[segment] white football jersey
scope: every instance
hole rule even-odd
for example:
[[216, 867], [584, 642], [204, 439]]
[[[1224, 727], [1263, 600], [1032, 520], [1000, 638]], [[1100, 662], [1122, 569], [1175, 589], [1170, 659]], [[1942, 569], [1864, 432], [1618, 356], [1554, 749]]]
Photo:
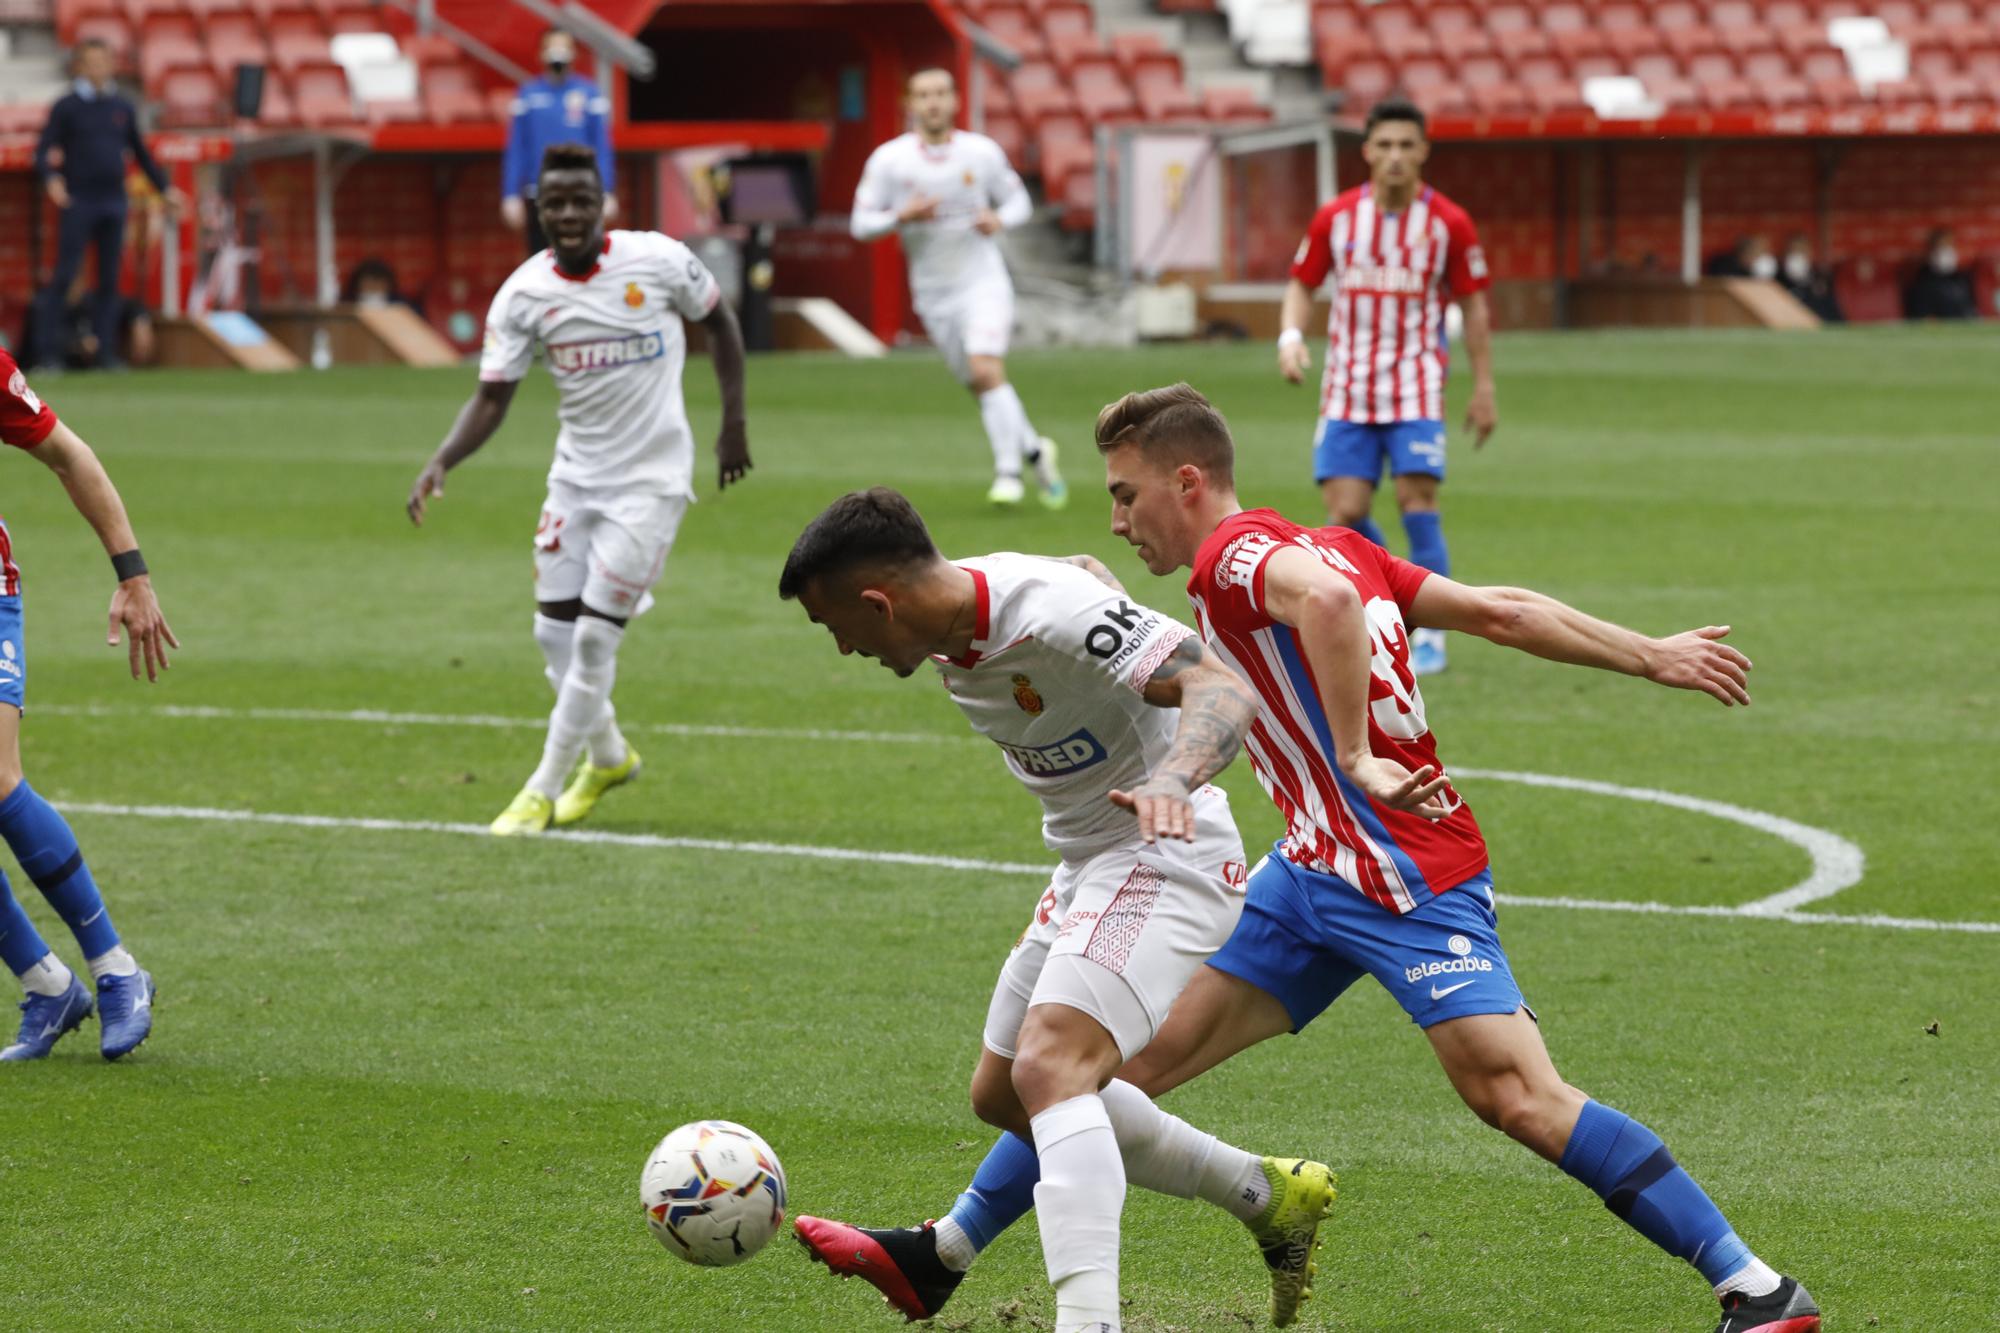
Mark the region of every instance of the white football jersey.
[[1147, 704], [1140, 693], [1154, 672], [1193, 631], [1109, 588], [1084, 569], [1058, 561], [1011, 552], [955, 562], [974, 577], [977, 593], [976, 637], [964, 659], [935, 659], [946, 687], [975, 730], [1000, 746], [1009, 770], [1043, 803], [1045, 843], [1066, 860], [1086, 858], [1136, 838], [1136, 816], [1111, 804], [1107, 793], [1141, 783], [1170, 750], [1180, 713]]
[[896, 224], [908, 262], [913, 300], [919, 307], [937, 304], [982, 283], [1009, 281], [1004, 258], [996, 237], [981, 235], [972, 225], [982, 207], [1025, 219], [1031, 204], [1024, 185], [997, 143], [980, 134], [956, 130], [947, 144], [932, 146], [916, 133], [906, 133], [879, 146], [868, 159], [855, 198], [856, 213], [894, 212], [919, 193], [940, 201], [933, 220]]
[[687, 348], [682, 320], [706, 318], [721, 297], [716, 279], [685, 244], [656, 232], [608, 231], [601, 259], [585, 278], [573, 278], [561, 271], [549, 250], [532, 257], [512, 274], [495, 296], [487, 320], [480, 369], [482, 380], [517, 381], [525, 376], [539, 347], [559, 389], [559, 430], [549, 480], [583, 488], [692, 495], [693, 441], [680, 386]]

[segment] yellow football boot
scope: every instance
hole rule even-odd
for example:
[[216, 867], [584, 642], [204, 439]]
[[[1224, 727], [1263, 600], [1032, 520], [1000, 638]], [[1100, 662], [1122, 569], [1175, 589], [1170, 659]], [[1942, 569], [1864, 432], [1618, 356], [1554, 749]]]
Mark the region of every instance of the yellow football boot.
[[554, 804], [552, 822], [555, 827], [565, 827], [582, 821], [590, 814], [601, 797], [610, 790], [639, 777], [642, 765], [640, 754], [628, 742], [626, 756], [622, 763], [608, 767], [595, 766], [586, 758], [573, 778]]
[[1311, 1296], [1320, 1223], [1335, 1198], [1334, 1175], [1326, 1165], [1311, 1160], [1264, 1157], [1262, 1165], [1273, 1192], [1271, 1202], [1259, 1219], [1248, 1223], [1270, 1273], [1272, 1285], [1272, 1322], [1281, 1329], [1296, 1321], [1299, 1306]]
[[546, 796], [531, 789], [524, 788], [492, 823], [490, 827], [494, 836], [519, 836], [541, 834], [550, 826], [554, 803]]

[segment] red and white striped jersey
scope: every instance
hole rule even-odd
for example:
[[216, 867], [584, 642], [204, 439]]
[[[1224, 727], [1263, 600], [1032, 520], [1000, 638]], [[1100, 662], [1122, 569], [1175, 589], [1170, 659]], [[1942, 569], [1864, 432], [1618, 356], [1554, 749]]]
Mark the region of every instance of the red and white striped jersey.
[[[56, 427], [57, 417], [29, 386], [24, 374], [9, 353], [0, 348], [0, 443], [30, 450], [41, 443]], [[0, 523], [0, 596], [18, 596], [20, 591], [20, 573], [12, 559], [11, 542], [4, 523]]]
[[1491, 283], [1473, 222], [1464, 210], [1429, 186], [1422, 187], [1406, 210], [1392, 214], [1379, 209], [1367, 184], [1341, 194], [1316, 212], [1294, 259], [1290, 275], [1315, 292], [1332, 274], [1329, 349], [1322, 382], [1321, 417], [1367, 423], [1443, 419], [1443, 390], [1449, 357], [1444, 328], [1445, 303], [1486, 289]]
[[1488, 864], [1487, 848], [1471, 811], [1448, 785], [1442, 796], [1452, 811], [1439, 822], [1375, 804], [1334, 762], [1335, 747], [1320, 694], [1297, 631], [1273, 619], [1264, 608], [1264, 572], [1270, 555], [1289, 546], [1302, 547], [1348, 580], [1362, 598], [1372, 644], [1368, 730], [1371, 752], [1415, 771], [1428, 764], [1443, 769], [1410, 663], [1404, 616], [1429, 571], [1398, 558], [1345, 526], [1308, 530], [1267, 509], [1239, 513], [1221, 524], [1198, 550], [1187, 589], [1203, 640], [1256, 689], [1261, 706], [1245, 745], [1256, 775], [1288, 823], [1279, 849], [1293, 864], [1339, 877], [1388, 910], [1404, 914], [1481, 872]]

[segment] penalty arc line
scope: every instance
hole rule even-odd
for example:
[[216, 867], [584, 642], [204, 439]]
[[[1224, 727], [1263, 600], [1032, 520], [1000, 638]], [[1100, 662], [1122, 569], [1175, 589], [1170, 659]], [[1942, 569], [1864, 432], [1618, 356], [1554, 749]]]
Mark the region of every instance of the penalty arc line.
[[[1743, 915], [1766, 915], [1792, 911], [1858, 884], [1865, 870], [1865, 855], [1856, 844], [1833, 833], [1778, 816], [1732, 804], [1650, 788], [1632, 787], [1585, 779], [1508, 770], [1456, 768], [1452, 776], [1572, 790], [1677, 808], [1738, 823], [1791, 843], [1806, 852], [1812, 867], [1806, 879], [1774, 894], [1731, 910]], [[148, 715], [188, 720], [323, 722], [391, 726], [458, 726], [505, 729], [542, 730], [546, 719], [471, 714], [399, 713], [384, 711], [166, 705], [138, 711], [94, 705], [53, 705], [38, 710], [58, 715], [94, 717]], [[848, 742], [982, 745], [978, 738], [962, 734], [678, 724], [636, 724], [626, 730], [674, 736]]]
[[[1049, 865], [814, 845], [615, 833], [606, 831], [553, 831], [540, 835], [543, 841], [790, 857], [840, 862], [904, 866], [1047, 878]], [[1561, 897], [1499, 895], [1499, 901], [1507, 906], [1776, 921], [1802, 925], [1843, 925], [1884, 929], [2000, 935], [2000, 922], [1946, 921], [1876, 915], [1844, 915], [1800, 912], [1795, 910], [1625, 902]], [[385, 832], [409, 832], [490, 838], [490, 830], [481, 824], [281, 813], [202, 807], [65, 802], [58, 807], [71, 814]]]

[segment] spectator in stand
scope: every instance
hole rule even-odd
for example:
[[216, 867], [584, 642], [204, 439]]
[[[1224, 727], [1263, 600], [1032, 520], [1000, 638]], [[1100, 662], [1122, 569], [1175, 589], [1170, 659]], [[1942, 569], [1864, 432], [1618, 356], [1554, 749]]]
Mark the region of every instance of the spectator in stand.
[[369, 306], [401, 304], [422, 315], [421, 305], [399, 289], [393, 269], [380, 256], [369, 256], [358, 263], [349, 275], [343, 293], [343, 300], [350, 304]]
[[1904, 291], [1904, 312], [1907, 319], [1959, 320], [1977, 318], [1978, 311], [1970, 269], [1961, 266], [1952, 229], [1940, 226], [1930, 233], [1920, 265]]
[[1791, 294], [1824, 322], [1844, 322], [1845, 317], [1836, 296], [1830, 271], [1815, 264], [1809, 239], [1802, 233], [1796, 233], [1788, 239], [1778, 280]]
[[610, 140], [610, 103], [596, 83], [573, 72], [576, 41], [567, 31], [552, 29], [544, 35], [540, 48], [544, 76], [522, 85], [514, 102], [503, 164], [501, 215], [506, 225], [524, 235], [529, 256], [549, 247], [534, 205], [536, 183], [545, 149], [558, 144], [583, 143], [594, 149], [604, 192], [604, 215], [607, 226], [618, 216], [618, 203], [615, 193], [615, 161]]
[[1713, 256], [1704, 270], [1709, 277], [1751, 277], [1765, 279], [1775, 279], [1780, 269], [1766, 237], [1760, 233], [1753, 233], [1740, 238], [1732, 249]]
[[75, 50], [73, 89], [52, 105], [35, 152], [35, 172], [49, 198], [61, 211], [56, 270], [36, 301], [35, 327], [41, 331], [30, 360], [53, 369], [61, 365], [66, 296], [82, 265], [86, 248], [95, 247], [98, 265], [95, 310], [96, 365], [105, 368], [118, 366], [119, 285], [128, 209], [126, 181], [128, 153], [172, 208], [179, 209], [185, 198], [169, 181], [142, 141], [135, 107], [115, 88], [113, 55], [103, 41], [85, 40]]

